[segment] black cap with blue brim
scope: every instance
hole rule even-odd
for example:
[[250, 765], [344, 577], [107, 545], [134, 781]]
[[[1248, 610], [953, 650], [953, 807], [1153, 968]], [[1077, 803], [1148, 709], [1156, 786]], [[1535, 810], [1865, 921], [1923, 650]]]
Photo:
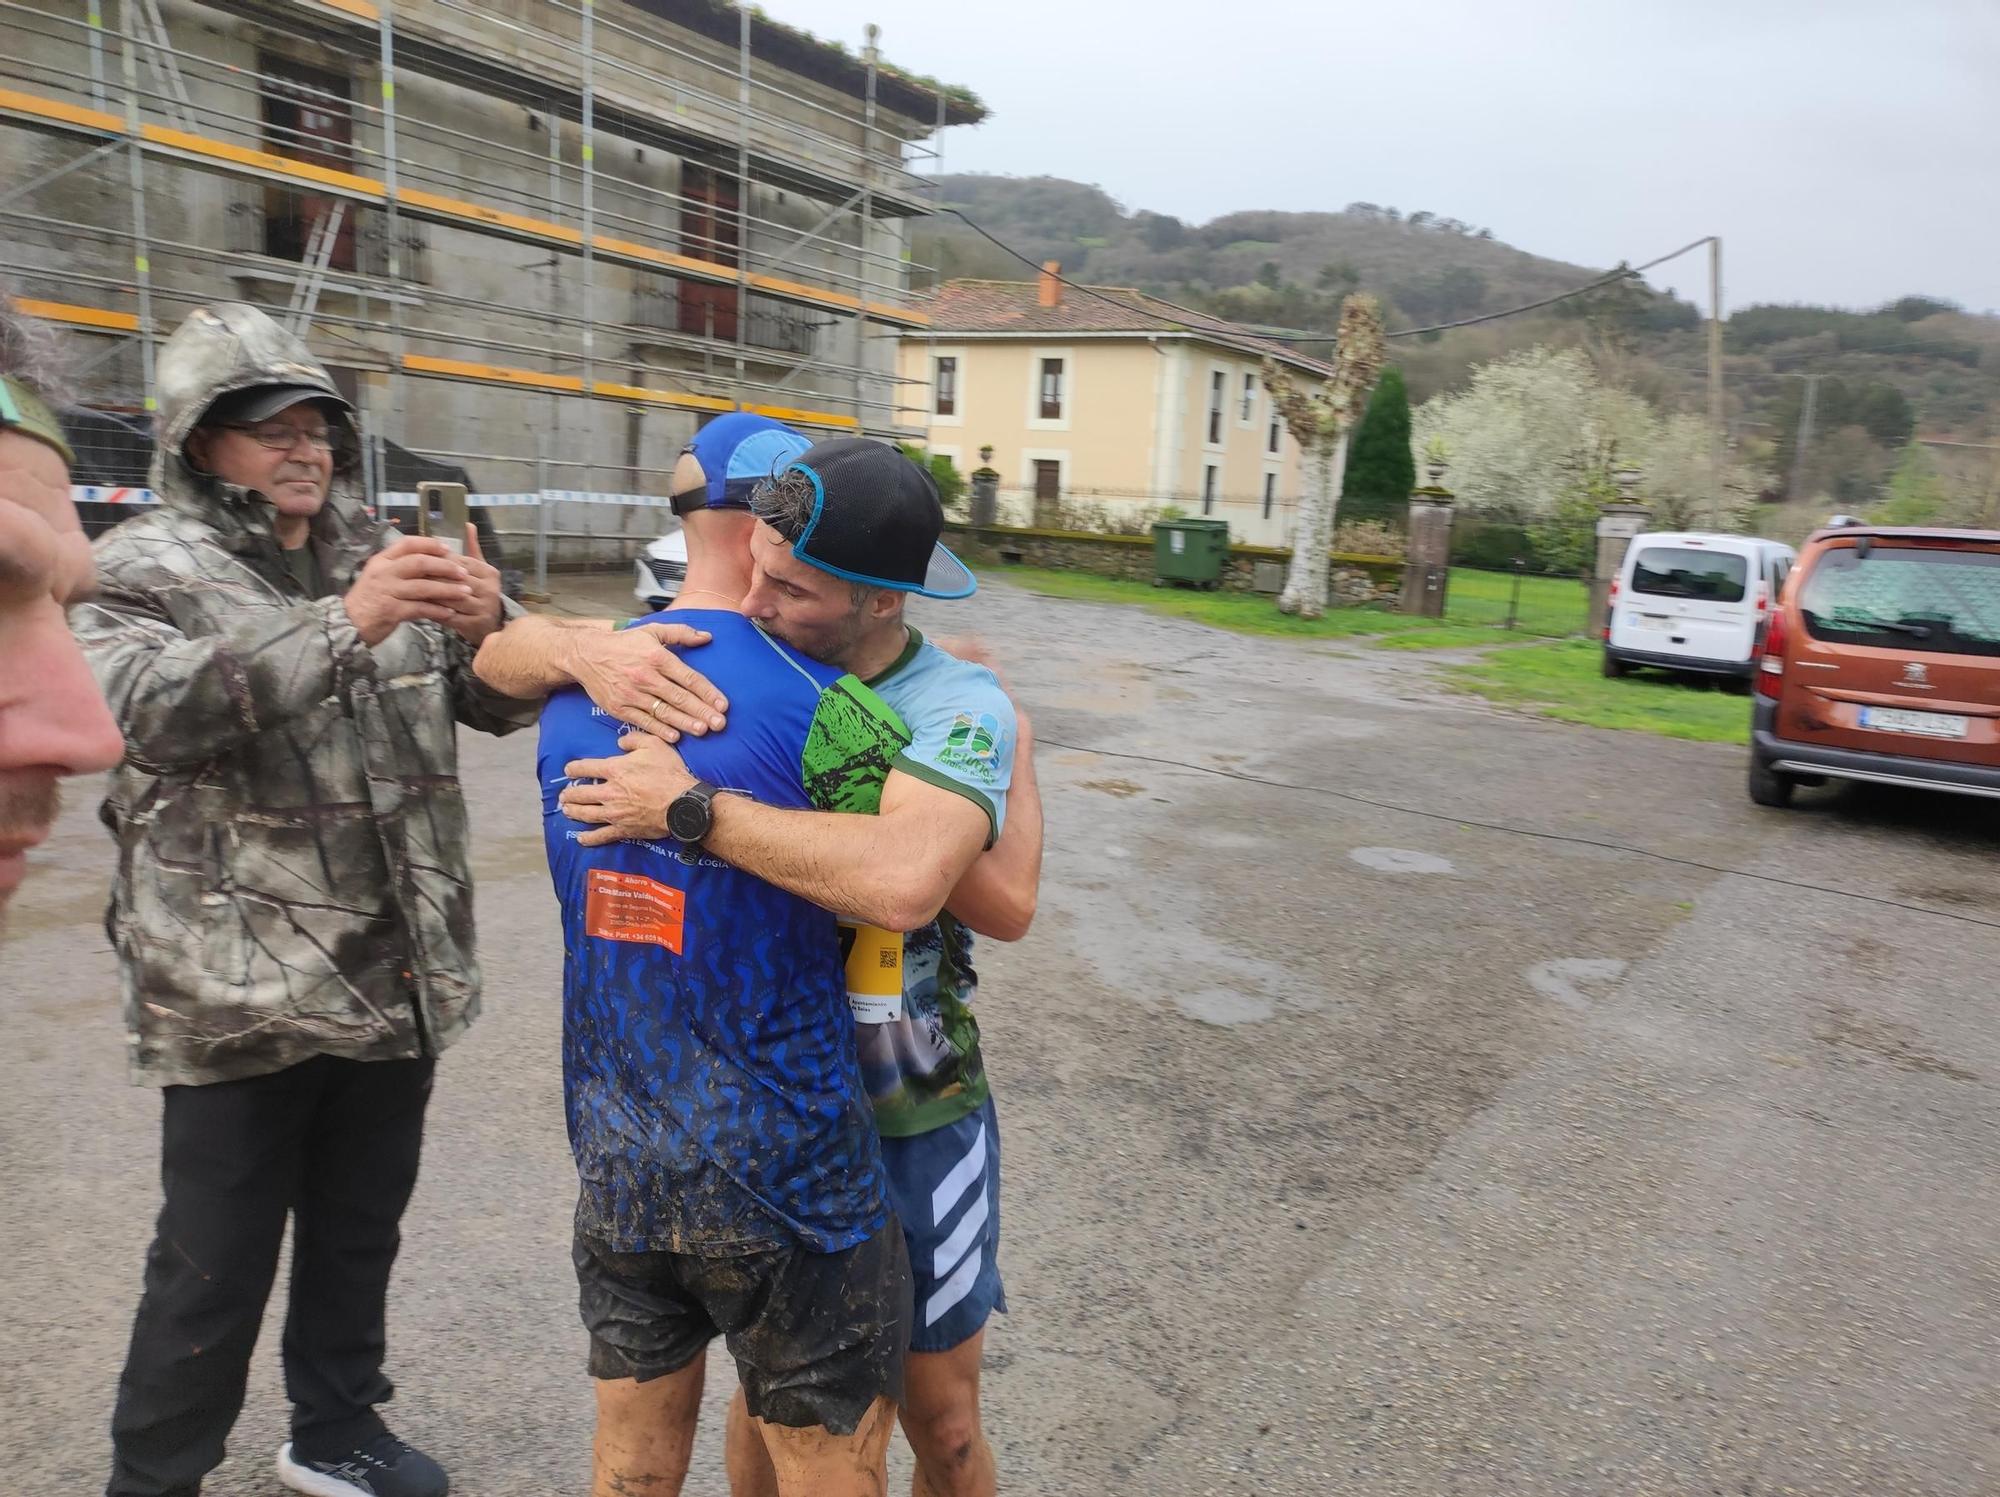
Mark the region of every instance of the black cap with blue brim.
[[938, 542], [944, 524], [942, 507], [932, 475], [892, 446], [864, 438], [837, 438], [815, 444], [776, 476], [800, 474], [810, 481], [814, 497], [809, 516], [791, 539], [793, 555], [812, 566], [852, 582], [941, 599], [965, 598], [976, 590], [976, 580], [968, 568]]

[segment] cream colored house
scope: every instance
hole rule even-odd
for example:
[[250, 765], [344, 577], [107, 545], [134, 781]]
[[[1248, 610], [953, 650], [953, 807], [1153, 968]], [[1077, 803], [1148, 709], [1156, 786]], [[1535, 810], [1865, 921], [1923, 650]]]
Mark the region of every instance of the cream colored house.
[[1320, 382], [1330, 366], [1224, 322], [1132, 289], [1067, 285], [1047, 269], [1038, 282], [948, 281], [927, 305], [931, 327], [901, 338], [899, 427], [923, 433], [923, 443], [967, 473], [981, 466], [981, 447], [992, 447], [991, 466], [1000, 473], [1001, 522], [1046, 525], [1143, 522], [1164, 506], [1226, 520], [1236, 541], [1287, 545], [1300, 491], [1300, 449], [1276, 413], [1260, 370], [1267, 355], [1302, 381]]

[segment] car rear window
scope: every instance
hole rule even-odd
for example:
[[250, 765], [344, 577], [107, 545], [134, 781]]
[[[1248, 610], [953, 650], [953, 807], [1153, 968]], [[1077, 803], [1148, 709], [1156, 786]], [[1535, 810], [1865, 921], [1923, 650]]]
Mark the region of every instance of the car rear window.
[[1742, 601], [1746, 595], [1749, 571], [1748, 560], [1739, 554], [1682, 547], [1646, 547], [1636, 556], [1631, 589], [1638, 594], [1733, 603]]
[[1816, 640], [1937, 653], [2000, 655], [2000, 553], [1876, 544], [1864, 556], [1858, 548], [1843, 546], [1827, 550], [1811, 568], [1799, 596], [1806, 629]]

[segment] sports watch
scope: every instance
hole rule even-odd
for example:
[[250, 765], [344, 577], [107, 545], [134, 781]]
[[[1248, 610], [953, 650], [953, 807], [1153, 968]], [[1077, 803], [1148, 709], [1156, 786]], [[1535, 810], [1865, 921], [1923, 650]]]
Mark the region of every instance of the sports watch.
[[669, 805], [666, 818], [667, 829], [674, 839], [686, 845], [697, 845], [709, 834], [713, 822], [712, 804], [719, 788], [709, 782], [698, 779], [694, 784], [675, 798]]

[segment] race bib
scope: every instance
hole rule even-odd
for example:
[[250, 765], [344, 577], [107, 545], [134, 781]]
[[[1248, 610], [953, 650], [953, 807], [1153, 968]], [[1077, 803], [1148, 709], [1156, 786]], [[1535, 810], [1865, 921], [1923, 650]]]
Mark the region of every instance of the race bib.
[[585, 933], [595, 938], [661, 946], [677, 954], [683, 953], [685, 898], [684, 892], [642, 876], [603, 869], [590, 869], [588, 875], [585, 914]]
[[839, 927], [845, 966], [848, 995], [855, 1022], [865, 1024], [878, 1024], [898, 1021], [903, 1015], [903, 934], [876, 927], [841, 921]]

